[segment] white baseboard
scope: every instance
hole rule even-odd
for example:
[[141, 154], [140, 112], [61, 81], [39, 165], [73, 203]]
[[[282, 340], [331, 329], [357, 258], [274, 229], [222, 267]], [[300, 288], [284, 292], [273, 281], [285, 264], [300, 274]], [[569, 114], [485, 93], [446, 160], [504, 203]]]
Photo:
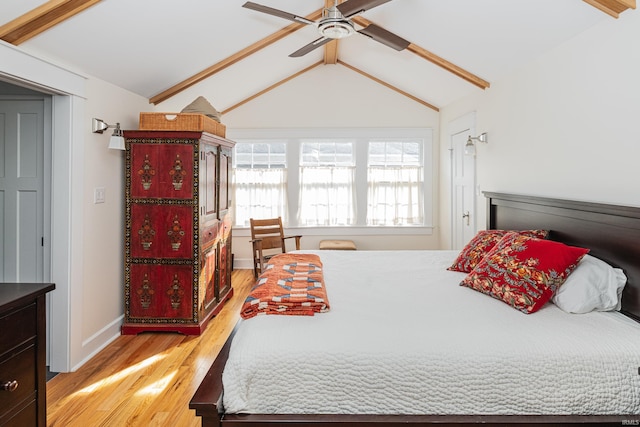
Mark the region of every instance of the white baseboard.
[[253, 269], [253, 259], [241, 258], [242, 259], [236, 258], [234, 257], [233, 269]]
[[98, 332], [82, 342], [82, 351], [86, 356], [75, 366], [71, 367], [71, 372], [75, 371], [87, 362], [108, 345], [121, 335], [121, 326], [123, 323], [124, 315], [121, 315], [99, 331]]

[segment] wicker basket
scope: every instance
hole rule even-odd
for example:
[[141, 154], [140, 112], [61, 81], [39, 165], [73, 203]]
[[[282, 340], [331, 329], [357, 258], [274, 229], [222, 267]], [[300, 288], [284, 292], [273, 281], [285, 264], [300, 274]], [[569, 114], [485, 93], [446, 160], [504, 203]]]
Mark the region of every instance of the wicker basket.
[[214, 134], [222, 137], [226, 137], [226, 126], [202, 114], [190, 113], [156, 113], [140, 112], [139, 130], [170, 130], [193, 131], [202, 131]]

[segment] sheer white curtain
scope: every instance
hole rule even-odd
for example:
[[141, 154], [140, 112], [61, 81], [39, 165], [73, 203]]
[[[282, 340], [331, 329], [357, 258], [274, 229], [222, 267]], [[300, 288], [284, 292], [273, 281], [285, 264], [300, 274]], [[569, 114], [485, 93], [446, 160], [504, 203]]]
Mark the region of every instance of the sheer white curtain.
[[260, 168], [250, 169], [236, 168], [234, 172], [234, 185], [235, 195], [233, 199], [235, 216], [235, 225], [240, 226], [249, 226], [249, 218], [271, 218], [282, 217], [283, 222], [287, 224], [287, 172], [285, 168]]
[[306, 166], [300, 168], [300, 199], [298, 214], [298, 224], [306, 226], [324, 226], [347, 225], [355, 224], [356, 219], [354, 186], [355, 174], [355, 167], [344, 167]]
[[423, 168], [419, 166], [368, 166], [368, 202], [367, 225], [383, 225], [387, 226], [408, 225], [420, 225], [424, 223], [423, 212]]

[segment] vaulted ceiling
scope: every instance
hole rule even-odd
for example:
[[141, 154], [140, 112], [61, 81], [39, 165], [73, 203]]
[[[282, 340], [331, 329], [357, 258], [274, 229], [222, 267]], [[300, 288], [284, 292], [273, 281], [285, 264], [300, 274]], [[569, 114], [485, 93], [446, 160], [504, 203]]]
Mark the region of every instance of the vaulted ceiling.
[[[242, 7], [246, 0], [101, 0], [4, 0], [0, 5], [0, 39], [67, 67], [92, 75], [160, 103], [195, 85], [207, 85], [207, 90], [215, 92], [216, 106], [226, 112], [314, 68], [342, 66], [435, 110], [468, 94], [489, 88], [491, 83], [603, 20], [615, 19], [628, 9], [635, 9], [635, 0], [396, 0], [385, 2], [354, 17], [358, 29], [374, 23], [411, 42], [405, 50], [397, 51], [359, 34], [327, 44], [299, 58], [287, 56], [320, 36], [316, 28]], [[257, 0], [260, 4], [314, 20], [319, 19], [323, 7], [330, 7], [334, 0]]]

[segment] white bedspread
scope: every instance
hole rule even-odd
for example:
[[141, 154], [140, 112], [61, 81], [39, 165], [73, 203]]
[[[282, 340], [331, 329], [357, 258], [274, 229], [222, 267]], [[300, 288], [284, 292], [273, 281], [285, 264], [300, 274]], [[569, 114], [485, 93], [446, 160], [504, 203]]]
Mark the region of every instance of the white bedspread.
[[331, 311], [313, 316], [260, 316], [243, 321], [234, 339], [230, 356], [223, 375], [225, 410], [230, 413], [456, 414], [640, 414], [640, 325], [617, 313], [566, 314], [550, 303], [534, 314], [526, 315], [488, 296], [458, 285], [465, 274], [447, 271], [458, 251], [313, 251], [321, 256]]

